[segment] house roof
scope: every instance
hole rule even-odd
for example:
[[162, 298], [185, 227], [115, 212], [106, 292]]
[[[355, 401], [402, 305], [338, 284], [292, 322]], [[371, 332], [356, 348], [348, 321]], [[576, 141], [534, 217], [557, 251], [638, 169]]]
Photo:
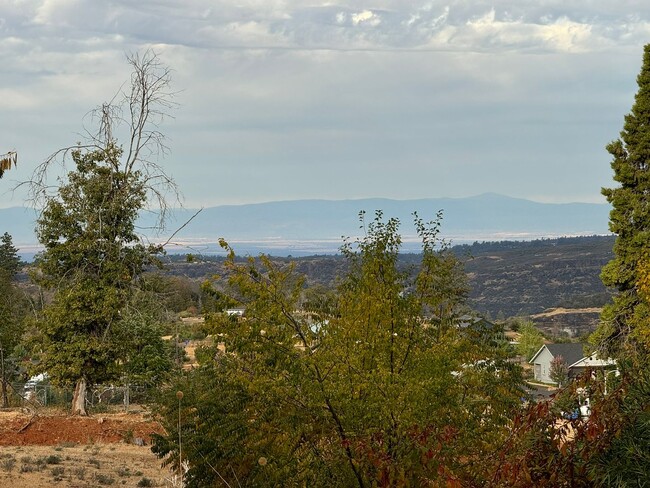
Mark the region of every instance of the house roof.
[[570, 367], [575, 367], [598, 368], [604, 368], [610, 366], [616, 366], [617, 362], [613, 359], [609, 358], [605, 359], [598, 358], [595, 353], [587, 357], [585, 357], [570, 365]]
[[542, 346], [529, 362], [531, 365], [544, 348], [547, 348], [553, 357], [562, 356], [567, 365], [572, 365], [584, 357], [583, 350], [584, 343], [562, 343], [558, 344], [546, 344]]

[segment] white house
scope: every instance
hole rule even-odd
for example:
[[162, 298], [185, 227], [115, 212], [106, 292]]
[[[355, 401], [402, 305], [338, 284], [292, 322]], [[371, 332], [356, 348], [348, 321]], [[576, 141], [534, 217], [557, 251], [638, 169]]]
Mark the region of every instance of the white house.
[[615, 370], [617, 365], [616, 361], [610, 358], [606, 359], [602, 359], [597, 357], [596, 352], [591, 355], [583, 358], [569, 366], [574, 371], [574, 375], [578, 376], [588, 369], [606, 369]]
[[554, 383], [550, 376], [550, 366], [554, 358], [561, 356], [568, 367], [568, 374], [571, 379], [581, 375], [585, 370], [603, 369], [612, 369], [616, 367], [616, 362], [612, 359], [599, 359], [595, 353], [585, 357], [583, 353], [583, 348], [584, 344], [576, 343], [565, 343], [563, 344], [546, 344], [542, 346], [529, 362], [534, 365], [534, 378], [539, 381], [547, 383]]
[[569, 376], [576, 376], [574, 371], [572, 375], [571, 367], [584, 358], [583, 350], [584, 344], [578, 343], [563, 343], [559, 344], [546, 344], [542, 346], [529, 362], [534, 368], [534, 376], [535, 380], [547, 383], [556, 383], [550, 378], [551, 368], [551, 364], [554, 358], [561, 356], [569, 368]]

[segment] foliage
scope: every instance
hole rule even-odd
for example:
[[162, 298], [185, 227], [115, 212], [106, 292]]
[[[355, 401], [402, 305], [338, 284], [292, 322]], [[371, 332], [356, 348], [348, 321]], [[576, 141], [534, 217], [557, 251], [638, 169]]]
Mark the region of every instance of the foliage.
[[638, 281], [644, 277], [639, 274], [639, 263], [644, 263], [650, 237], [650, 207], [647, 202], [650, 187], [650, 44], [644, 47], [643, 65], [637, 78], [638, 90], [630, 113], [625, 116], [625, 122], [619, 138], [608, 145], [607, 149], [613, 159], [611, 165], [614, 172], [614, 179], [620, 186], [601, 190], [612, 207], [610, 214], [610, 230], [617, 235], [614, 247], [615, 257], [602, 269], [601, 278], [606, 286], [616, 287], [618, 293], [612, 304], [608, 305], [602, 313], [602, 322], [594, 341], [607, 347], [612, 354], [619, 354], [624, 348], [641, 346], [646, 349], [650, 347], [650, 308], [647, 302], [640, 299], [637, 287]]
[[[200, 287], [201, 307], [201, 311], [206, 315], [206, 319], [210, 320], [210, 314], [216, 313], [219, 314], [225, 310], [236, 306], [238, 302], [221, 290], [211, 281], [205, 280]], [[219, 277], [213, 277], [213, 281], [219, 280]]]
[[[161, 65], [153, 52], [128, 58], [133, 71], [130, 87], [118, 104], [104, 104], [96, 113], [101, 123], [87, 144], [58, 150], [36, 169], [28, 185], [34, 202], [44, 204], [37, 225], [37, 235], [45, 250], [37, 256], [35, 282], [53, 293], [53, 299], [46, 307], [38, 322], [40, 334], [34, 341], [38, 371], [48, 372], [54, 383], [76, 383], [72, 412], [85, 414], [85, 385], [114, 379], [135, 360], [133, 330], [143, 331], [151, 325], [150, 319], [142, 319], [143, 311], [134, 312], [134, 290], [146, 267], [155, 262], [155, 256], [163, 250], [161, 246], [144, 245], [136, 232], [135, 223], [139, 213], [155, 201], [162, 223], [167, 208], [166, 191], [175, 191], [175, 185], [155, 161], [154, 156], [165, 149], [158, 126], [170, 105], [169, 70]], [[69, 164], [69, 155], [74, 165], [52, 193], [47, 179], [48, 169], [61, 158], [64, 165]], [[118, 144], [112, 133], [125, 121], [129, 130], [125, 152]], [[129, 114], [122, 118], [122, 108]]]
[[[384, 221], [379, 211], [364, 237], [342, 247], [350, 272], [341, 280], [335, 297], [318, 298], [316, 290], [305, 293], [303, 278], [294, 274], [291, 264], [281, 265], [264, 255], [240, 265], [228, 245], [232, 292], [247, 309], [241, 319], [221, 315], [212, 332], [225, 342], [226, 354], [202, 355], [202, 367], [181, 376], [161, 399], [160, 410], [168, 436], [157, 436], [153, 450], [177, 467], [180, 456], [189, 461], [188, 486], [201, 487], [221, 483], [261, 486], [287, 485], [324, 486], [408, 486], [423, 483], [457, 485], [479, 481], [486, 456], [507, 434], [507, 425], [520, 400], [520, 370], [489, 346], [466, 339], [455, 327], [466, 290], [456, 260], [437, 244], [438, 221], [426, 224], [416, 219], [416, 227], [423, 241], [423, 260], [414, 275], [397, 268], [401, 239], [396, 218]], [[176, 395], [177, 390], [183, 391], [182, 402]], [[307, 295], [309, 308], [301, 307]], [[182, 454], [177, 442], [182, 438]]]
[[533, 356], [541, 347], [544, 343], [544, 337], [531, 321], [522, 321], [519, 326], [519, 330], [520, 336], [517, 348], [518, 353], [529, 361]]
[[141, 174], [137, 172], [127, 173], [115, 169], [121, 151], [114, 146], [109, 146], [106, 151], [74, 152], [72, 156], [77, 166], [76, 171], [68, 173], [69, 182], [59, 188], [59, 196], [49, 200], [38, 221], [37, 234], [45, 249], [36, 260], [39, 273], [35, 278], [38, 284], [55, 292], [52, 303], [46, 308], [39, 324], [39, 370], [48, 372], [54, 383], [70, 383], [84, 377], [91, 384], [113, 379], [119, 374], [118, 361], [124, 358], [125, 343], [119, 340], [121, 333], [120, 328], [125, 326], [123, 314], [130, 298], [133, 280], [141, 274], [145, 265], [152, 262], [152, 256], [160, 250], [140, 244], [135, 231], [135, 220], [144, 203], [145, 193]]
[[0, 380], [2, 384], [2, 401], [3, 407], [8, 407], [8, 397], [7, 392], [8, 384], [18, 371], [18, 359], [14, 353], [22, 338], [24, 326], [23, 321], [27, 311], [27, 301], [24, 295], [15, 284], [15, 277], [20, 267], [20, 259], [14, 246], [10, 235], [5, 232], [0, 241]]
[[556, 403], [544, 402], [531, 405], [527, 411], [514, 418], [512, 435], [499, 454], [499, 462], [494, 465], [492, 479], [488, 486], [505, 487], [551, 486], [558, 487], [609, 487], [638, 486], [650, 476], [650, 452], [647, 448], [650, 435], [650, 373], [646, 370], [636, 371], [632, 364], [621, 364], [622, 380], [616, 385], [606, 394], [604, 379], [594, 380], [589, 373], [578, 382], [571, 384], [562, 394], [562, 406], [578, 406], [578, 397], [587, 394], [592, 402], [591, 414], [587, 419], [562, 417]]
[[12, 236], [9, 233], [5, 232], [0, 239], [0, 273], [2, 273], [2, 279], [13, 279], [20, 269], [20, 258], [18, 255], [18, 249], [13, 244]]
[[120, 335], [116, 341], [123, 345], [120, 373], [125, 382], [132, 383], [149, 388], [159, 385], [168, 378], [173, 368], [174, 347], [162, 339], [163, 333], [163, 323], [166, 311], [162, 306], [158, 295], [149, 291], [150, 290], [132, 289], [131, 296], [122, 312], [121, 324], [117, 331]]
[[168, 276], [158, 271], [154, 273], [147, 273], [145, 277], [148, 289], [155, 293], [162, 306], [170, 312], [179, 313], [195, 307], [199, 300], [199, 293], [198, 286], [185, 277], [179, 276]]
[[608, 450], [604, 450], [595, 457], [597, 465], [594, 470], [609, 486], [629, 486], [648, 479], [650, 471], [650, 414], [650, 298], [648, 294], [649, 272], [650, 207], [648, 197], [650, 190], [650, 43], [644, 47], [643, 65], [637, 78], [638, 91], [630, 114], [626, 115], [624, 126], [619, 139], [609, 144], [607, 148], [613, 158], [614, 180], [619, 183], [618, 187], [602, 191], [612, 205], [610, 216], [610, 228], [617, 236], [614, 248], [615, 258], [603, 268], [601, 278], [606, 285], [616, 287], [618, 293], [611, 304], [604, 309], [601, 318], [601, 325], [592, 338], [604, 351], [618, 359], [623, 385], [629, 385], [616, 413], [626, 421], [625, 427], [620, 429]]
[[638, 79], [639, 89], [631, 113], [626, 116], [624, 127], [619, 139], [609, 144], [607, 149], [613, 158], [614, 179], [621, 186], [602, 190], [613, 208], [610, 214], [610, 229], [617, 235], [614, 247], [614, 258], [602, 269], [601, 278], [605, 285], [616, 288], [618, 293], [602, 313], [600, 326], [591, 339], [598, 346], [601, 357], [616, 356], [619, 375], [614, 376], [615, 371], [587, 372], [580, 382], [572, 384], [568, 389], [569, 399], [564, 394], [557, 406], [577, 405], [578, 397], [589, 398], [592, 413], [585, 419], [561, 419], [556, 409], [546, 402], [535, 405], [514, 420], [513, 435], [502, 451], [492, 479], [493, 486], [623, 487], [644, 485], [650, 477], [650, 327], [650, 303], [648, 299], [648, 244], [650, 236], [650, 206], [647, 201], [650, 189], [650, 46], [646, 44], [642, 69]]
[[550, 378], [559, 386], [563, 386], [567, 383], [569, 374], [568, 365], [565, 360], [561, 355], [557, 355], [551, 360], [549, 374]]
[[0, 180], [4, 176], [4, 172], [12, 168], [17, 166], [17, 154], [15, 151], [11, 151], [0, 155]]

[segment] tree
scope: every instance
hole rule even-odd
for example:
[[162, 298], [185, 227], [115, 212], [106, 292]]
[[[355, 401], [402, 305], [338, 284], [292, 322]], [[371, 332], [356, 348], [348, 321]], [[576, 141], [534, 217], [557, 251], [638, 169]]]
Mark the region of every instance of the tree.
[[650, 191], [650, 45], [645, 45], [642, 68], [637, 78], [638, 90], [631, 112], [625, 116], [624, 126], [619, 138], [608, 145], [607, 150], [613, 158], [611, 164], [614, 174], [614, 180], [620, 185], [614, 188], [604, 188], [602, 192], [612, 206], [609, 229], [617, 235], [614, 248], [615, 257], [602, 269], [601, 278], [604, 284], [619, 290], [613, 302], [605, 307], [601, 316], [601, 324], [593, 340], [611, 354], [620, 355], [626, 349], [641, 347], [647, 350], [650, 346], [650, 306], [639, 297], [637, 284], [643, 277], [639, 272], [639, 265], [648, 261], [648, 243], [650, 239], [650, 202], [648, 198]]
[[518, 353], [529, 361], [533, 356], [541, 347], [544, 343], [544, 338], [540, 331], [537, 329], [531, 321], [523, 321], [519, 326], [519, 330], [520, 336], [517, 348]]
[[146, 283], [143, 287], [133, 290], [121, 317], [122, 325], [119, 330], [120, 336], [116, 341], [123, 345], [120, 373], [125, 384], [136, 384], [150, 389], [158, 386], [164, 381], [168, 379], [173, 369], [174, 348], [169, 342], [162, 339], [165, 334], [163, 325], [167, 319], [167, 310], [161, 302], [160, 295], [148, 289], [150, 284]]
[[618, 187], [601, 190], [612, 206], [609, 229], [617, 235], [614, 247], [614, 258], [602, 269], [601, 278], [604, 284], [619, 290], [612, 302], [603, 309], [600, 326], [590, 339], [598, 346], [600, 357], [616, 357], [619, 374], [612, 386], [613, 376], [607, 372], [603, 375], [585, 375], [562, 392], [562, 403], [577, 405], [577, 392], [589, 394], [591, 413], [587, 419], [560, 419], [550, 402], [538, 403], [513, 420], [513, 434], [501, 451], [490, 486], [526, 487], [530, 486], [605, 487], [642, 486], [650, 476], [650, 252], [648, 244], [650, 236], [650, 93], [650, 44], [645, 46], [641, 71], [637, 79], [639, 88], [630, 114], [626, 115], [620, 138], [606, 146], [613, 159], [611, 164]]
[[12, 236], [8, 233], [6, 231], [0, 239], [0, 272], [5, 273], [6, 277], [13, 279], [20, 268], [20, 258], [18, 255], [18, 249], [13, 245]]
[[[212, 359], [176, 381], [161, 400], [160, 410], [168, 436], [157, 436], [153, 450], [175, 465], [189, 460], [188, 486], [240, 485], [353, 486], [416, 486], [425, 482], [451, 486], [474, 482], [493, 447], [507, 436], [509, 419], [520, 403], [520, 371], [496, 350], [465, 338], [455, 326], [466, 291], [459, 276], [449, 279], [458, 267], [437, 240], [438, 222], [416, 224], [423, 243], [423, 256], [415, 277], [397, 265], [401, 241], [396, 218], [384, 221], [380, 211], [368, 226], [366, 236], [341, 248], [350, 266], [335, 295], [318, 298], [315, 291], [305, 294], [304, 279], [294, 273], [291, 264], [284, 265], [263, 255], [238, 265], [233, 251], [228, 245], [231, 293], [247, 309], [242, 319], [224, 316], [213, 324], [213, 335], [224, 341], [226, 354], [213, 351]], [[301, 307], [307, 295], [309, 311]], [[175, 394], [177, 390], [183, 391], [182, 403]]]
[[568, 373], [569, 375], [568, 365], [565, 360], [561, 355], [557, 355], [551, 360], [550, 367], [549, 375], [551, 379], [555, 382], [561, 387], [565, 385], [568, 380]]
[[25, 302], [24, 295], [16, 288], [15, 278], [20, 266], [20, 260], [17, 249], [13, 244], [11, 236], [5, 232], [0, 240], [0, 377], [2, 392], [2, 404], [4, 409], [9, 406], [8, 397], [8, 384], [15, 371], [15, 360], [12, 356], [14, 349], [21, 341], [23, 328], [22, 321], [25, 310]]
[[[164, 221], [167, 191], [175, 192], [175, 185], [155, 161], [155, 155], [166, 150], [158, 126], [171, 102], [169, 70], [160, 64], [154, 52], [140, 56], [129, 57], [129, 63], [133, 69], [130, 90], [123, 98], [128, 124], [128, 142], [124, 151], [112, 134], [121, 120], [122, 106], [104, 104], [98, 111], [100, 127], [87, 144], [58, 150], [38, 167], [29, 185], [32, 197], [44, 206], [37, 223], [37, 235], [45, 250], [38, 255], [36, 283], [54, 292], [52, 302], [47, 305], [39, 322], [40, 335], [37, 342], [38, 370], [49, 374], [54, 383], [75, 385], [71, 412], [85, 415], [86, 385], [117, 378], [130, 349], [124, 341], [133, 291], [146, 266], [155, 262], [155, 256], [162, 251], [161, 246], [145, 245], [136, 232], [135, 223], [140, 211], [154, 204], [160, 213], [160, 226]], [[66, 163], [70, 157], [74, 166], [53, 194], [48, 192], [47, 177], [50, 166], [62, 157]]]

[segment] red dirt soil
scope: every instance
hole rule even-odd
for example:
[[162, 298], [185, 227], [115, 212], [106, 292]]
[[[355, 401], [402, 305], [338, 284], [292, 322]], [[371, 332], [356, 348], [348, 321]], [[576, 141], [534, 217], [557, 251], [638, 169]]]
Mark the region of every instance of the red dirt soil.
[[114, 443], [142, 439], [146, 444], [150, 444], [151, 434], [164, 432], [160, 424], [137, 415], [117, 414], [98, 415], [93, 417], [75, 417], [60, 415], [27, 415], [15, 413], [8, 414], [3, 412], [0, 416], [0, 446], [39, 445], [56, 445], [64, 443], [78, 443], [82, 444], [97, 443]]

